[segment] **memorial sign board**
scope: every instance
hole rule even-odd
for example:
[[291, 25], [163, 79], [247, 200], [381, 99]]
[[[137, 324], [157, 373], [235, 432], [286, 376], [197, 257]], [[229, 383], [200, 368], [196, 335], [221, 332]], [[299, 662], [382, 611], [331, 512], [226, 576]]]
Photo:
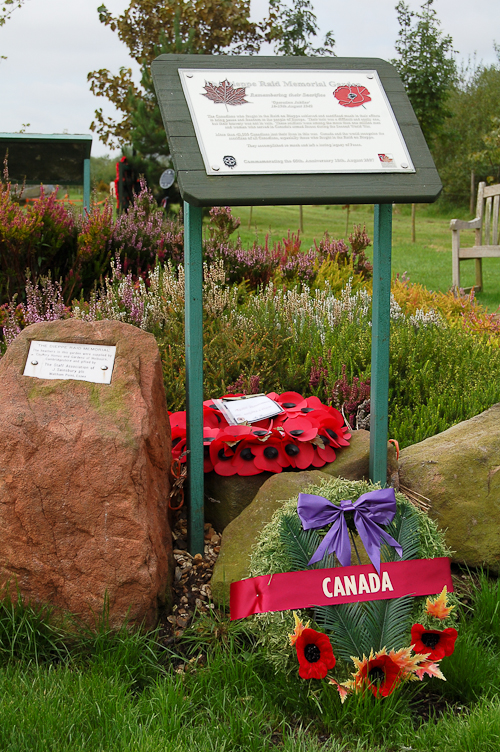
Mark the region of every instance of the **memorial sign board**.
[[105, 346], [101, 345], [43, 341], [32, 341], [30, 347], [23, 375], [44, 379], [71, 379], [103, 384], [110, 384], [115, 358], [116, 346]]
[[376, 58], [328, 58], [185, 55], [160, 55], [152, 64], [152, 74], [182, 198], [192, 206], [256, 206], [263, 205], [433, 202], [441, 192], [442, 185], [425, 140], [398, 73], [391, 64]]
[[178, 69], [207, 174], [216, 174], [351, 173], [415, 172], [409, 152], [376, 70], [352, 70], [340, 71], [304, 69], [290, 70], [219, 69]]

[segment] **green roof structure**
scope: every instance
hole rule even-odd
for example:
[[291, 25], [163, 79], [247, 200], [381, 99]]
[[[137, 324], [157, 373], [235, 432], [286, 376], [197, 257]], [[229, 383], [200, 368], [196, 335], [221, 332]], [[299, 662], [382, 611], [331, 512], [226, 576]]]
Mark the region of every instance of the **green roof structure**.
[[10, 181], [17, 182], [69, 185], [83, 185], [83, 207], [90, 209], [90, 160], [92, 137], [88, 135], [58, 134], [0, 133], [0, 156], [3, 160], [6, 155]]

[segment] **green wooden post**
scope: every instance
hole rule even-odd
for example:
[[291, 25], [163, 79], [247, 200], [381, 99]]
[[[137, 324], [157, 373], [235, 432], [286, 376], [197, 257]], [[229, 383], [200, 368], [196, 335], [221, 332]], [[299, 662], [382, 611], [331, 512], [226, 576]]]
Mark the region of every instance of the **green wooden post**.
[[84, 159], [83, 170], [83, 209], [89, 211], [90, 211], [90, 159]]
[[383, 488], [387, 485], [388, 402], [389, 380], [390, 303], [391, 280], [392, 204], [377, 204], [374, 208], [374, 228], [372, 322], [371, 385], [370, 408], [370, 447], [369, 474], [372, 482], [380, 482]]
[[202, 209], [184, 202], [184, 219], [185, 301], [185, 335], [187, 428], [188, 468], [188, 521], [189, 549], [192, 554], [204, 553], [204, 490], [203, 447], [203, 318], [202, 295]]

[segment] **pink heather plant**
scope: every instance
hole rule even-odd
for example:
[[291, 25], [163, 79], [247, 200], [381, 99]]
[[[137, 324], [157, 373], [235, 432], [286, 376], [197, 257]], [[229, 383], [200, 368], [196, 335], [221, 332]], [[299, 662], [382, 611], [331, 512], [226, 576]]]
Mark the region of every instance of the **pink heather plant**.
[[154, 268], [157, 256], [161, 262], [176, 255], [179, 263], [183, 255], [183, 236], [173, 222], [166, 223], [163, 211], [158, 207], [152, 194], [146, 186], [144, 179], [140, 179], [141, 189], [127, 213], [120, 215], [116, 221], [112, 236], [112, 246], [114, 251], [119, 253], [122, 260], [124, 272], [130, 270], [134, 276], [146, 279], [149, 271]]

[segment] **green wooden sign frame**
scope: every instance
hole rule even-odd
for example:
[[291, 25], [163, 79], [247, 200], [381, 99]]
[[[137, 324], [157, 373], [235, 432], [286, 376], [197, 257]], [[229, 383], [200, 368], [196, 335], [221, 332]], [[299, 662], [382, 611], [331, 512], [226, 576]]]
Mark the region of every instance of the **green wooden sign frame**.
[[[392, 203], [432, 203], [439, 195], [442, 185], [428, 148], [397, 71], [386, 61], [370, 58], [247, 57], [191, 55], [161, 55], [152, 64], [153, 79], [184, 205], [185, 231], [185, 318], [189, 525], [190, 548], [193, 553], [203, 552], [204, 544], [203, 420], [202, 241], [202, 206], [236, 206], [331, 204], [374, 204], [372, 337], [370, 457], [370, 480], [386, 485], [388, 424]], [[376, 70], [395, 116], [415, 168], [415, 173], [352, 173], [253, 175], [207, 175], [178, 72], [179, 68], [191, 68], [221, 70], [263, 69], [268, 70]]]
[[62, 185], [83, 185], [83, 208], [90, 210], [90, 160], [92, 137], [88, 135], [58, 134], [0, 133], [0, 153], [2, 162], [8, 150], [8, 162], [9, 178], [12, 182], [44, 184], [52, 183]]

